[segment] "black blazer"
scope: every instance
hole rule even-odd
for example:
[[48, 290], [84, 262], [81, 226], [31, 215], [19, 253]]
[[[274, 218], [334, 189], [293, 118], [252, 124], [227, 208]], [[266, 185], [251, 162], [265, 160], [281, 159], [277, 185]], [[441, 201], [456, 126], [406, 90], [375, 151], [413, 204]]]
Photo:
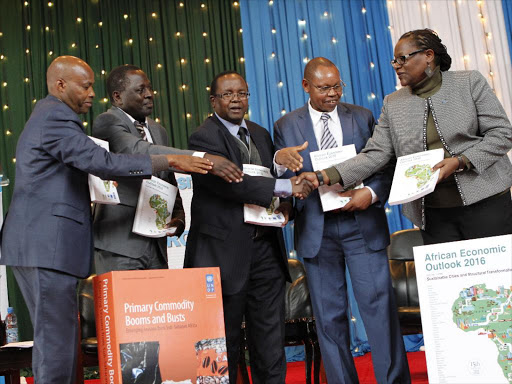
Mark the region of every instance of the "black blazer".
[[[192, 174], [194, 192], [191, 208], [191, 225], [188, 237], [184, 263], [185, 267], [207, 267], [220, 266], [223, 294], [233, 294], [239, 292], [249, 276], [250, 256], [245, 251], [246, 245], [254, 234], [255, 226], [244, 223], [243, 214], [244, 203], [254, 204], [267, 207], [271, 204], [276, 179], [244, 175], [242, 183], [228, 183], [210, 174], [204, 175]], [[189, 137], [189, 148], [222, 156], [227, 158], [242, 169], [242, 160], [236, 140], [216, 116], [211, 116]], [[246, 121], [248, 129], [261, 157], [263, 167], [272, 168], [274, 149], [270, 135], [265, 129], [254, 123]], [[280, 259], [285, 275], [289, 281], [286, 252], [281, 228], [274, 228], [276, 245], [281, 253]]]

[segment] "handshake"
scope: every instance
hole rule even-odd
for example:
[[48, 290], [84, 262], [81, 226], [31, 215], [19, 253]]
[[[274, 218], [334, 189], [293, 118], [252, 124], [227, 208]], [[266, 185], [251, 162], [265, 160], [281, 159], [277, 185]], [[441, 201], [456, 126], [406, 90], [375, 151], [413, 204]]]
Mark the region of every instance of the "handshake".
[[[284, 148], [278, 151], [275, 158], [277, 164], [285, 167], [293, 172], [297, 172], [303, 168], [303, 158], [299, 153], [308, 147], [308, 143], [306, 140], [302, 145], [293, 147]], [[317, 176], [314, 172], [304, 172], [299, 175], [292, 177], [290, 180], [292, 184], [292, 193], [294, 197], [301, 199], [305, 199], [311, 192], [319, 187], [320, 183]], [[323, 171], [324, 178], [328, 178], [327, 177]]]

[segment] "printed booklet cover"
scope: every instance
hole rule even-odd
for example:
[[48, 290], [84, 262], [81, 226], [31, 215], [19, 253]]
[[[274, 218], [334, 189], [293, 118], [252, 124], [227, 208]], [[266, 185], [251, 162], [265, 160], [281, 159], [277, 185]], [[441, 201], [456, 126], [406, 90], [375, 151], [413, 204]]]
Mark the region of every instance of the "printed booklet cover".
[[[343, 162], [351, 158], [356, 156], [356, 150], [354, 144], [312, 152], [310, 154], [312, 165], [315, 171], [324, 169]], [[319, 187], [318, 189], [323, 210], [325, 212], [341, 208], [345, 206], [351, 199], [350, 197], [343, 197], [338, 194], [346, 190], [338, 183], [330, 186], [326, 185]], [[352, 189], [359, 189], [364, 187], [363, 182]]]
[[142, 181], [133, 225], [132, 232], [143, 236], [156, 238], [165, 236], [173, 230], [171, 228], [167, 228], [167, 224], [171, 221], [172, 213], [178, 189], [173, 185], [154, 176], [150, 179], [146, 179]]
[[99, 275], [94, 278], [95, 309], [100, 373], [100, 383], [105, 384], [162, 384], [181, 383], [185, 384], [222, 383], [229, 383], [222, 300], [221, 283], [219, 269], [217, 267], [174, 270], [118, 271]]
[[[120, 201], [116, 186], [114, 185], [113, 181], [103, 180], [96, 176], [89, 174], [88, 179], [89, 189], [91, 200], [94, 203], [108, 204], [115, 205], [120, 203]], [[109, 149], [109, 142], [93, 137], [89, 136], [90, 139], [98, 145], [108, 151]]]
[[[283, 213], [274, 213], [279, 206], [280, 202], [278, 197], [273, 197], [270, 206], [266, 208], [257, 205], [249, 204], [244, 204], [244, 222], [262, 226], [270, 226], [281, 227], [285, 220]], [[243, 164], [243, 173], [252, 176], [270, 177], [269, 178], [273, 177], [270, 172], [269, 168], [257, 165], [249, 164]]]
[[441, 148], [398, 157], [395, 170], [388, 202], [389, 205], [395, 205], [402, 204], [416, 200], [434, 191], [439, 175], [439, 170], [432, 172], [432, 167], [444, 159], [444, 149]]
[[512, 235], [501, 236], [415, 247], [414, 251], [415, 265], [426, 354], [429, 383], [478, 384], [486, 383], [501, 384], [512, 383]]

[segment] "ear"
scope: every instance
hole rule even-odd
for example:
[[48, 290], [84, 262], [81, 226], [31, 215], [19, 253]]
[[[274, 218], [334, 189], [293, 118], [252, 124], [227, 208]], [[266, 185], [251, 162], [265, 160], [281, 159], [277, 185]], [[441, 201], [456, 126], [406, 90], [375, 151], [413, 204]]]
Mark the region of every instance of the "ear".
[[435, 60], [435, 54], [433, 50], [431, 49], [427, 49], [425, 52], [426, 57], [427, 59], [427, 63], [429, 64]]
[[64, 93], [67, 85], [65, 80], [61, 78], [60, 78], [56, 80], [56, 88], [59, 93]]
[[118, 106], [123, 104], [120, 92], [118, 91], [113, 91], [112, 96], [113, 101], [116, 106]]
[[305, 92], [308, 93], [309, 93], [309, 85], [308, 81], [304, 78], [302, 81], [302, 85]]
[[215, 109], [215, 102], [216, 96], [210, 95], [209, 98], [212, 109]]

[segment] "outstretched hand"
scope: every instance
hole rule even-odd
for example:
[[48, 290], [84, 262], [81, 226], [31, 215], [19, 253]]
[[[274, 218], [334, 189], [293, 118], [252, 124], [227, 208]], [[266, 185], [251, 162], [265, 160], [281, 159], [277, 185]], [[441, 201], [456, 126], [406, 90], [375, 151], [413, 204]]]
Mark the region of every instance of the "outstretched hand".
[[299, 182], [297, 182], [298, 176], [293, 176], [290, 180], [292, 184], [292, 192], [293, 196], [302, 200], [303, 199], [307, 198], [308, 195], [315, 189], [316, 189], [312, 182], [311, 182], [307, 179], [303, 179]]
[[306, 140], [302, 145], [298, 146], [284, 148], [277, 151], [275, 159], [276, 163], [284, 166], [293, 172], [296, 172], [303, 168], [303, 157], [298, 153], [304, 150], [308, 147], [308, 143]]
[[221, 178], [230, 183], [234, 182], [238, 183], [242, 181], [243, 173], [234, 163], [224, 157], [207, 153], [204, 157], [212, 162], [213, 167], [210, 171], [210, 173]]
[[319, 187], [319, 182], [317, 176], [314, 172], [304, 172], [302, 173], [296, 177], [295, 183], [298, 184], [302, 182], [304, 180], [308, 180], [313, 185], [315, 189]]
[[213, 165], [211, 161], [205, 158], [187, 155], [166, 155], [169, 166], [184, 172], [189, 172], [205, 174], [212, 169]]

